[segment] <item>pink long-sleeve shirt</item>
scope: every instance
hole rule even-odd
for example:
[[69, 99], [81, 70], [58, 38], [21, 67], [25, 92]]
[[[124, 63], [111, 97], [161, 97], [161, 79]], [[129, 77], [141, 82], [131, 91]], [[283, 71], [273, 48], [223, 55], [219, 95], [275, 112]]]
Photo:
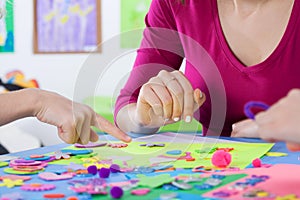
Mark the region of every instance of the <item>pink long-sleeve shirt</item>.
[[269, 57], [262, 62], [253, 66], [245, 66], [233, 53], [228, 45], [220, 24], [217, 7], [217, 0], [186, 0], [184, 5], [177, 0], [153, 0], [149, 11], [145, 19], [146, 27], [142, 42], [138, 51], [134, 67], [126, 84], [120, 93], [115, 106], [115, 116], [123, 106], [137, 101], [140, 87], [163, 69], [170, 71], [179, 69], [185, 57], [185, 75], [194, 88], [198, 88], [206, 94], [207, 100], [193, 116], [202, 123], [204, 134], [219, 134], [229, 137], [232, 130], [232, 124], [246, 118], [243, 109], [245, 104], [249, 101], [261, 101], [271, 105], [287, 94], [291, 88], [300, 88], [300, 24], [299, 20], [300, 8], [300, 0], [296, 0], [285, 32], [279, 44]]

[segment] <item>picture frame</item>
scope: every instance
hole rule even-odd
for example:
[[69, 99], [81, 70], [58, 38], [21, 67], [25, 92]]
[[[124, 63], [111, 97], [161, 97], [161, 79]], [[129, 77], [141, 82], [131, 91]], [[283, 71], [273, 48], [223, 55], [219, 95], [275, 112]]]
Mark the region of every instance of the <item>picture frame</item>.
[[79, 53], [97, 53], [101, 52], [99, 45], [101, 42], [101, 0], [34, 0], [34, 54], [42, 54]]
[[0, 1], [0, 16], [1, 14], [0, 23], [0, 53], [9, 53], [14, 52], [14, 0], [3, 0], [5, 1]]

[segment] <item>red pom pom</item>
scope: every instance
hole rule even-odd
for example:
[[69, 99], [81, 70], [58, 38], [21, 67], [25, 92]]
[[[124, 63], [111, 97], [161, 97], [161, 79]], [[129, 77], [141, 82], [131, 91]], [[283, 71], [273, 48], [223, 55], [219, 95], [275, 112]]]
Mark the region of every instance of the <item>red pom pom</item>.
[[262, 166], [262, 163], [260, 159], [258, 158], [257, 158], [253, 160], [252, 163], [253, 167], [257, 168]]
[[228, 152], [226, 152], [222, 150], [217, 150], [219, 151], [216, 151], [213, 155], [211, 160], [213, 165], [217, 167], [223, 168], [228, 166], [231, 162], [231, 154]]

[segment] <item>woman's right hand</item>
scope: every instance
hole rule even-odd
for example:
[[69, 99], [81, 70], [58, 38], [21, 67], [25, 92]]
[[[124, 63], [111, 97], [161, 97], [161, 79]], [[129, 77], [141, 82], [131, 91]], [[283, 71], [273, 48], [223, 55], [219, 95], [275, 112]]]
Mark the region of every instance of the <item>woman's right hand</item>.
[[177, 122], [182, 119], [186, 122], [191, 122], [193, 117], [193, 113], [205, 102], [205, 95], [198, 89], [194, 90], [189, 82], [182, 72], [178, 71], [169, 72], [162, 69], [157, 76], [152, 78], [146, 83], [142, 86], [139, 95], [136, 107], [135, 117], [135, 121], [141, 126], [151, 128], [156, 128], [166, 124]]

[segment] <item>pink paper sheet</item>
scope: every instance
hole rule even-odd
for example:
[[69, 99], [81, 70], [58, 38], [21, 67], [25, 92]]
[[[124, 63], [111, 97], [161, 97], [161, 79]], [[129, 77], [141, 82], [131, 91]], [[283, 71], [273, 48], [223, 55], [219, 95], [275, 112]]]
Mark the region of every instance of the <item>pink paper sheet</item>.
[[[261, 189], [276, 196], [280, 196], [282, 197], [287, 195], [294, 194], [300, 197], [300, 165], [283, 164], [274, 165], [269, 168], [256, 168], [246, 169], [241, 171], [231, 172], [223, 172], [217, 173], [225, 175], [234, 174], [245, 173], [249, 175], [248, 177], [239, 180], [238, 182], [245, 182], [245, 180], [253, 175], [267, 175], [271, 178], [263, 182], [259, 183], [254, 186], [250, 186], [245, 190], [239, 192], [238, 194], [227, 197], [227, 199], [238, 199], [242, 200], [245, 199], [250, 200], [247, 198], [243, 197], [243, 194], [248, 191], [252, 191], [254, 189]], [[234, 185], [234, 182], [218, 189], [207, 193], [203, 195], [206, 197], [215, 197], [211, 194], [220, 191], [228, 190], [229, 185]], [[264, 200], [275, 199], [273, 198], [258, 198]]]

